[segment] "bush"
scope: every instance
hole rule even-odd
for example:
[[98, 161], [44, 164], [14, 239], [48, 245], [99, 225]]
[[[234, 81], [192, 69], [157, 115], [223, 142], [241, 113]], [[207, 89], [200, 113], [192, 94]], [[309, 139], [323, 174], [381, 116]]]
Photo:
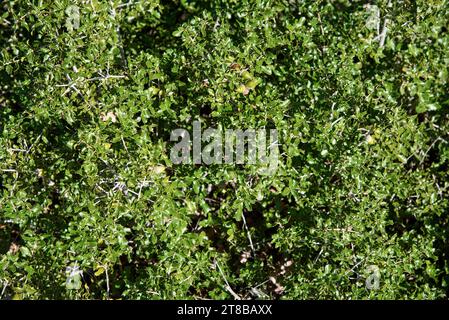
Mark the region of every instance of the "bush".
[[[448, 120], [449, 4], [446, 0], [422, 1], [348, 1], [227, 0], [201, 1], [41, 1], [7, 0], [0, 3], [0, 292], [2, 298], [26, 299], [117, 299], [243, 298], [324, 299], [447, 299], [449, 276], [448, 244], [449, 128]], [[174, 165], [170, 159], [170, 132], [178, 127], [192, 130], [192, 121], [201, 119], [204, 127], [241, 128], [276, 128], [279, 133], [280, 162], [275, 175], [258, 175], [256, 165]], [[378, 289], [368, 285], [378, 279]]]

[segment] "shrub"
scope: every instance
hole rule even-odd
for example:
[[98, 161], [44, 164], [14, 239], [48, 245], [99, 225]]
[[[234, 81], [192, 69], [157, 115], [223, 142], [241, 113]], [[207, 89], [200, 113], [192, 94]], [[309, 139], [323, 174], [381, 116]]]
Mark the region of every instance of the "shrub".
[[[448, 242], [448, 132], [449, 3], [445, 0], [417, 1], [328, 1], [248, 0], [180, 1], [43, 1], [5, 0], [0, 5], [0, 292], [2, 298], [28, 299], [119, 298], [129, 299], [240, 298], [421, 299], [447, 298], [449, 277]], [[170, 132], [177, 128], [192, 129], [192, 121], [200, 119], [205, 127], [240, 128], [276, 128], [279, 133], [280, 160], [276, 175], [257, 175], [257, 165], [174, 165], [170, 160]], [[365, 286], [377, 267], [378, 291]], [[69, 288], [66, 278], [78, 268], [82, 273]]]

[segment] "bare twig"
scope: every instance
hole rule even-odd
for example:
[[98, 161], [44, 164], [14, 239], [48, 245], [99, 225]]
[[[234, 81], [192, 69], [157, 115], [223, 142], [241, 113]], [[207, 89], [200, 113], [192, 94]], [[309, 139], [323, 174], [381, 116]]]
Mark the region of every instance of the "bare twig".
[[256, 252], [254, 247], [253, 244], [250, 232], [246, 222], [246, 219], [243, 213], [242, 212], [242, 217], [245, 229], [246, 229], [248, 239], [249, 239], [250, 246], [254, 257], [256, 256]]
[[354, 272], [355, 269], [362, 263], [366, 260], [366, 258], [361, 260], [356, 264], [349, 270], [345, 273], [345, 275], [350, 274], [348, 273]]
[[106, 279], [107, 293], [107, 297], [109, 298], [110, 287], [109, 282], [108, 270], [107, 266], [104, 266], [105, 270]]
[[[380, 47], [383, 47], [385, 43], [386, 35], [387, 37], [388, 28], [387, 26], [389, 22], [389, 19], [387, 18], [385, 18], [383, 27], [382, 31], [383, 32], [379, 34], [379, 29], [378, 31], [379, 43]], [[391, 0], [388, 3], [387, 7], [391, 7], [392, 5]]]
[[379, 36], [379, 43], [380, 47], [383, 47], [384, 45], [387, 34], [388, 28], [387, 26], [389, 21], [387, 18], [384, 20], [384, 24], [383, 27], [382, 32]]
[[214, 25], [213, 29], [214, 33], [216, 30], [220, 25], [219, 19], [218, 17]]
[[321, 18], [319, 12], [317, 15], [320, 26], [320, 30], [322, 35], [324, 35], [324, 30], [322, 24]]
[[313, 263], [316, 264], [316, 263], [320, 257], [323, 252], [323, 247], [321, 247], [321, 249], [316, 258], [315, 258]]
[[225, 288], [236, 300], [241, 300], [241, 297], [233, 291], [229, 284], [229, 283], [226, 278], [217, 260], [215, 260], [215, 264], [216, 264], [222, 277], [225, 282], [226, 283]]
[[0, 292], [0, 299], [2, 298], [6, 289], [8, 285], [8, 283], [5, 279], [4, 284], [1, 294]]
[[117, 8], [122, 9], [120, 8], [127, 7], [138, 4], [142, 1], [135, 1], [137, 2], [131, 1], [127, 2], [129, 3], [124, 3], [117, 6]]
[[112, 75], [106, 74], [108, 75], [104, 75], [100, 73], [99, 72], [100, 76], [99, 77], [95, 77], [87, 79], [85, 80], [88, 81], [96, 81], [100, 80], [104, 81], [110, 79], [119, 79], [126, 78], [126, 76], [124, 75]]
[[125, 149], [127, 153], [129, 153], [128, 149], [124, 140], [123, 136], [121, 136], [121, 140]]
[[424, 161], [426, 157], [429, 152], [433, 147], [437, 141], [445, 141], [440, 137], [437, 138], [437, 139], [432, 142], [434, 143], [432, 143], [424, 154], [422, 158], [419, 163], [420, 166]]
[[32, 149], [37, 142], [39, 141], [43, 134], [43, 133], [44, 132], [40, 133], [38, 137], [36, 139], [28, 149], [26, 153], [28, 154]]

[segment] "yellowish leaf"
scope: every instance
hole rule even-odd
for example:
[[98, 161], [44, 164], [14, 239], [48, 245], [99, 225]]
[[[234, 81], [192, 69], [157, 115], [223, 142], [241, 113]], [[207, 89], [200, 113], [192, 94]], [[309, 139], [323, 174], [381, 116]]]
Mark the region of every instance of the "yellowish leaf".
[[95, 277], [96, 275], [97, 277], [101, 275], [105, 272], [105, 269], [103, 267], [99, 267], [95, 273]]
[[252, 78], [252, 76], [248, 71], [244, 71], [242, 74], [242, 76], [244, 79], [251, 80]]
[[253, 80], [249, 81], [246, 85], [246, 87], [250, 88], [248, 89], [253, 89], [259, 84], [257, 80]]
[[244, 85], [243, 84], [241, 85], [237, 88], [237, 92], [241, 93], [245, 95], [247, 95], [249, 93], [249, 89]]
[[163, 166], [155, 166], [151, 168], [151, 171], [156, 174], [161, 174], [165, 172], [165, 167]]

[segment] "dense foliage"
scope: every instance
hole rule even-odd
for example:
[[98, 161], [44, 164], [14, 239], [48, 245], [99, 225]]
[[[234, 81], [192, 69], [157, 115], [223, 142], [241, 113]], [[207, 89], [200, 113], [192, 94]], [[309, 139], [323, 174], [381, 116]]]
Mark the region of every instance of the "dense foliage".
[[[0, 298], [31, 299], [42, 298], [121, 298], [125, 299], [226, 298], [438, 299], [447, 298], [449, 279], [449, 175], [449, 90], [449, 1], [440, 0], [357, 1], [267, 0], [166, 0], [132, 1], [5, 0], [0, 3]], [[170, 130], [177, 128], [191, 129], [195, 119], [201, 119], [204, 127], [243, 128], [275, 128], [279, 131], [280, 163], [275, 176], [257, 175], [257, 165], [174, 165], [170, 160]], [[67, 286], [68, 267], [82, 270], [81, 285]], [[365, 285], [374, 265], [379, 270], [379, 288], [375, 290]], [[79, 27], [72, 15], [79, 7]]]

